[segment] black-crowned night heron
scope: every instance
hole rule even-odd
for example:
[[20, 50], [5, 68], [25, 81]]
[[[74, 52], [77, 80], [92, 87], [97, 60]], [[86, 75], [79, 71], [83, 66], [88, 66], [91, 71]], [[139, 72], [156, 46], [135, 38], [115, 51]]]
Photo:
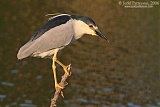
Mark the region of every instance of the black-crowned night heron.
[[64, 88], [57, 83], [56, 70], [55, 62], [59, 64], [64, 70], [67, 74], [68, 73], [67, 68], [68, 67], [64, 65], [57, 59], [57, 55], [58, 51], [71, 44], [75, 41], [83, 36], [84, 34], [97, 35], [105, 39], [105, 40], [109, 40], [98, 30], [98, 28], [93, 20], [88, 17], [84, 16], [75, 15], [63, 14], [58, 14], [58, 15], [51, 17], [47, 23], [38, 30], [35, 33], [25, 45], [21, 47], [17, 55], [18, 60], [19, 59], [22, 59], [28, 57], [28, 56], [45, 58], [46, 57], [52, 58], [53, 62], [52, 66], [54, 77], [55, 84], [55, 88], [59, 87], [60, 88]]

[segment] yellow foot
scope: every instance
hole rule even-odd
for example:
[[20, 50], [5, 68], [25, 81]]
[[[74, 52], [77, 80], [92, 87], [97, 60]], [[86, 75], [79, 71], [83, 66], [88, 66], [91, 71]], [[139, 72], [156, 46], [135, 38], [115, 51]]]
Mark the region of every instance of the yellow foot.
[[[55, 87], [56, 90], [59, 88], [63, 89], [65, 87], [63, 87], [58, 84], [56, 84]], [[64, 95], [61, 89], [61, 95], [64, 99]]]
[[68, 67], [70, 66], [63, 66], [63, 69], [65, 72], [66, 73], [70, 76], [71, 76], [71, 72], [68, 72]]
[[59, 88], [63, 89], [65, 87], [58, 85], [60, 84], [55, 84], [55, 89], [57, 90]]

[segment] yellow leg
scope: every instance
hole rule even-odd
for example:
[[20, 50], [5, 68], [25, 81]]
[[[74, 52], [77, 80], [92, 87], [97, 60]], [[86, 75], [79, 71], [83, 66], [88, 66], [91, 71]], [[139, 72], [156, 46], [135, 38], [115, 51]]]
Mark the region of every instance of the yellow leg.
[[59, 88], [58, 87], [63, 89], [65, 87], [60, 86], [57, 82], [56, 69], [55, 63], [54, 60], [54, 56], [52, 59], [53, 61], [52, 66], [54, 77], [55, 85], [55, 89]]
[[69, 73], [67, 68], [69, 68], [63, 64], [58, 60], [56, 56], [58, 56], [56, 54], [58, 53], [55, 53], [54, 56], [54, 61], [57, 63], [63, 68], [64, 72], [68, 74], [68, 75], [72, 75], [70, 74]]

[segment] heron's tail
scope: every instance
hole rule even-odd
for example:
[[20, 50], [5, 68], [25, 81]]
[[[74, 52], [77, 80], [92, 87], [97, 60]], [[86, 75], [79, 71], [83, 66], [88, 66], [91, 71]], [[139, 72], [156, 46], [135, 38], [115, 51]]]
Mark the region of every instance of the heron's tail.
[[31, 55], [33, 52], [34, 51], [29, 48], [32, 46], [33, 42], [29, 42], [27, 43], [23, 46], [21, 47], [17, 55], [17, 56], [18, 59], [22, 59], [27, 57]]

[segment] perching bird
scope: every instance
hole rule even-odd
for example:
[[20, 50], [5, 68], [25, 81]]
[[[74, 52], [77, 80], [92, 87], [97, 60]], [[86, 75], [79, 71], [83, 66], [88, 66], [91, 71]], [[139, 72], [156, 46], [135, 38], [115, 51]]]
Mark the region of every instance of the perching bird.
[[17, 55], [18, 60], [19, 59], [22, 59], [28, 57], [28, 56], [45, 58], [46, 57], [52, 58], [53, 62], [52, 66], [54, 77], [55, 84], [55, 88], [64, 88], [57, 83], [56, 70], [55, 62], [59, 64], [64, 70], [67, 74], [68, 73], [67, 68], [68, 67], [64, 65], [57, 59], [57, 55], [58, 51], [62, 49], [71, 44], [83, 36], [84, 34], [97, 35], [101, 37], [106, 40], [108, 40], [98, 29], [98, 28], [93, 20], [88, 17], [84, 16], [76, 15], [62, 14], [58, 14], [58, 15], [51, 17], [48, 22], [44, 25], [38, 30], [35, 33], [25, 45], [21, 47]]

